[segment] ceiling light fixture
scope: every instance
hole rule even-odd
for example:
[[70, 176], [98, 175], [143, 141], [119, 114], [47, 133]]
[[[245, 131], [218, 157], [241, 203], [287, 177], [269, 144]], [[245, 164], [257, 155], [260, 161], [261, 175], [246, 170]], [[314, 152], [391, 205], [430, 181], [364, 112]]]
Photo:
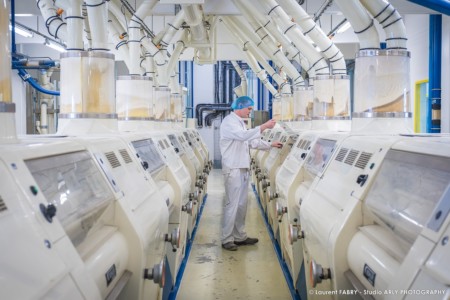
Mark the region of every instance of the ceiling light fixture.
[[66, 50], [62, 45], [52, 42], [48, 40], [47, 39], [44, 43], [44, 45], [46, 45], [48, 47], [60, 52], [66, 52]]
[[340, 26], [336, 32], [336, 34], [342, 33], [348, 30], [351, 26], [350, 22], [346, 21], [342, 26]]
[[[31, 32], [25, 29], [16, 26], [14, 28], [15, 33], [20, 35], [24, 37], [30, 38], [33, 37], [34, 34]], [[9, 30], [12, 31], [12, 27], [13, 26], [9, 25]]]

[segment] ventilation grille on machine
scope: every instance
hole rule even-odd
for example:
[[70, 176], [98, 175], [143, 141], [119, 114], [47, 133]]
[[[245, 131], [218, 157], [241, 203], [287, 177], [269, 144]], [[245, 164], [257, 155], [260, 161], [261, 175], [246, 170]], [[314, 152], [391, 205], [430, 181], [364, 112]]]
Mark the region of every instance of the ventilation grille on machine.
[[112, 168], [115, 168], [121, 166], [121, 165], [117, 157], [114, 152], [106, 152], [105, 155], [109, 162]]
[[335, 159], [337, 161], [342, 162], [344, 159], [349, 150], [346, 148], [341, 148]]
[[0, 195], [0, 212], [6, 211], [7, 209], [7, 207], [4, 201]]
[[132, 160], [129, 154], [126, 149], [120, 149], [119, 152], [121, 155], [125, 163], [127, 164], [132, 162]]
[[297, 147], [298, 148], [303, 149], [303, 145], [305, 141], [306, 140], [301, 139], [298, 144]]
[[359, 153], [359, 151], [351, 149], [345, 160], [345, 163], [349, 165], [353, 165], [353, 164], [355, 161]]
[[372, 153], [362, 152], [355, 165], [357, 167], [363, 169], [366, 167], [372, 155]]
[[303, 150], [304, 148], [304, 150], [308, 150], [309, 146], [310, 148], [311, 143], [312, 142], [308, 140], [304, 146]]

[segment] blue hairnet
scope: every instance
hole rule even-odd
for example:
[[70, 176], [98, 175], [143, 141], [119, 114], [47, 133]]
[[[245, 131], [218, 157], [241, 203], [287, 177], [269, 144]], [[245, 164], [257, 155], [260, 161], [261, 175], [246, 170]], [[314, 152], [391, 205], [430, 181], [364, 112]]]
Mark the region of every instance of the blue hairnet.
[[231, 106], [231, 107], [233, 110], [237, 110], [253, 106], [254, 104], [254, 102], [250, 97], [246, 96], [241, 96], [234, 100]]

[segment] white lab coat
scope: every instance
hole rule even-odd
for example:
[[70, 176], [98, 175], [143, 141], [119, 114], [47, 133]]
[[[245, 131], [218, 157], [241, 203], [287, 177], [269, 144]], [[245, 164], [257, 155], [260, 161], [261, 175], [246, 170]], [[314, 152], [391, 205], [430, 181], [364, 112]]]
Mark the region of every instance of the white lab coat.
[[220, 129], [220, 147], [222, 158], [222, 167], [224, 178], [226, 195], [222, 226], [222, 233], [221, 238], [222, 244], [235, 241], [242, 241], [246, 239], [247, 235], [245, 231], [245, 220], [247, 209], [250, 159], [249, 148], [254, 148], [264, 150], [269, 150], [271, 146], [268, 142], [261, 140], [260, 126], [252, 129], [247, 129], [243, 120], [233, 112], [223, 119]]

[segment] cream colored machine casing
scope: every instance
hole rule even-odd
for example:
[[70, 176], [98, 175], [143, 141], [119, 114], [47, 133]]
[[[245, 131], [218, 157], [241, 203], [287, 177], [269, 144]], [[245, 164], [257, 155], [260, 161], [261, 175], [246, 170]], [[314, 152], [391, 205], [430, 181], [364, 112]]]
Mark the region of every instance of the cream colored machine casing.
[[297, 286], [297, 282], [303, 258], [302, 238], [302, 230], [300, 224], [300, 209], [301, 203], [308, 193], [312, 183], [316, 177], [322, 176], [332, 156], [339, 144], [349, 134], [341, 133], [328, 133], [316, 131], [308, 131], [301, 134], [294, 145], [290, 153], [279, 169], [276, 179], [276, 191], [273, 197], [273, 201], [277, 203], [276, 210], [278, 217], [281, 221], [280, 226], [280, 247], [285, 261], [290, 271], [294, 286]]
[[[43, 298], [52, 299], [69, 296], [73, 299], [101, 299], [103, 295], [95, 283], [93, 276], [75, 248], [61, 223], [58, 219], [58, 211], [52, 222], [48, 221], [41, 211], [41, 203], [45, 212], [49, 203], [38, 184], [26, 165], [26, 160], [42, 157], [59, 155], [67, 152], [67, 148], [71, 148], [71, 152], [80, 152], [86, 154], [82, 147], [78, 147], [66, 142], [52, 146], [51, 148], [29, 144], [0, 146], [0, 170], [2, 177], [0, 184], [0, 199], [1, 245], [2, 253], [0, 273], [1, 279], [0, 286], [4, 299], [39, 299]], [[101, 183], [102, 190], [109, 194], [104, 199], [106, 204], [112, 202], [113, 196], [106, 182]], [[86, 166], [93, 167], [95, 162], [89, 161]], [[96, 177], [103, 179], [98, 170]]]
[[165, 271], [165, 263], [166, 245], [165, 238], [169, 233], [169, 211], [168, 204], [155, 183], [149, 175], [140, 168], [140, 162], [130, 150], [125, 142], [118, 137], [78, 137], [73, 138], [76, 142], [84, 145], [91, 153], [101, 167], [109, 177], [110, 182], [114, 182], [119, 187], [123, 197], [118, 203], [124, 212], [126, 219], [120, 221], [129, 224], [135, 230], [126, 234], [127, 240], [131, 241], [129, 262], [133, 267], [132, 279], [123, 292], [123, 299], [157, 299], [162, 292], [161, 288], [150, 280], [146, 280], [143, 274], [150, 274], [159, 270], [151, 268], [155, 267]]
[[189, 199], [189, 193], [191, 181], [188, 171], [178, 155], [170, 145], [170, 141], [165, 133], [159, 132], [153, 132], [151, 133], [136, 133], [121, 137], [126, 139], [131, 151], [140, 159], [143, 167], [150, 175], [171, 205], [169, 220], [169, 232], [179, 229], [179, 239], [178, 250], [167, 253], [173, 284], [185, 253], [187, 238], [188, 218], [189, 208], [192, 203]]
[[[343, 273], [349, 269], [347, 258], [348, 244], [362, 222], [362, 204], [360, 200], [370, 186], [389, 148], [400, 137], [387, 136], [351, 136], [344, 140], [340, 147], [333, 155], [329, 165], [322, 177], [315, 179], [307, 196], [303, 199], [300, 212], [300, 221], [304, 236], [303, 243], [304, 259], [309, 299], [332, 299], [336, 298], [349, 299], [356, 296], [337, 294], [339, 295], [322, 294], [318, 291], [352, 290], [352, 286]], [[359, 197], [354, 193], [358, 190]], [[327, 277], [332, 279], [325, 281]]]
[[413, 137], [396, 142], [388, 152], [372, 185], [365, 194], [361, 189], [355, 189], [354, 197], [363, 201], [363, 222], [351, 239], [347, 251], [347, 260], [350, 268], [345, 274], [355, 286], [362, 286], [367, 294], [371, 295], [376, 299], [449, 299], [450, 295], [450, 253], [448, 244], [450, 231], [450, 142], [449, 138], [425, 137]]

